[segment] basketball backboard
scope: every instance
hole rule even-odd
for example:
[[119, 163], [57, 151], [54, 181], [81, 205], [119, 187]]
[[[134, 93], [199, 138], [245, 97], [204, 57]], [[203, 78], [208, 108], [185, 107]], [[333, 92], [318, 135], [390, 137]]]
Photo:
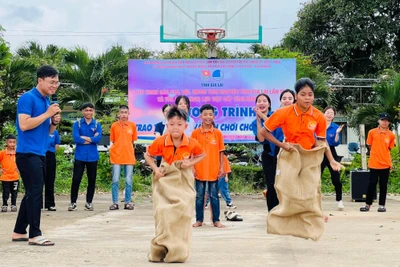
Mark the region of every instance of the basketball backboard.
[[225, 38], [220, 40], [220, 42], [229, 43], [262, 43], [261, 8], [261, 0], [161, 0], [162, 8], [162, 18], [160, 30], [160, 41], [173, 43], [182, 42], [196, 43], [204, 41], [197, 37], [197, 30], [207, 28], [216, 28], [225, 30]]

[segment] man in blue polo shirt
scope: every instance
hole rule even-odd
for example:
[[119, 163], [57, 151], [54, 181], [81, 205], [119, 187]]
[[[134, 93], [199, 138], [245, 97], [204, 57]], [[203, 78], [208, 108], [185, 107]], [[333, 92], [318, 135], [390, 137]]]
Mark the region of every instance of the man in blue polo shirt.
[[97, 149], [97, 145], [100, 141], [102, 137], [102, 128], [100, 123], [93, 118], [95, 108], [92, 103], [84, 103], [81, 107], [83, 118], [78, 119], [73, 126], [73, 139], [76, 144], [75, 157], [71, 190], [71, 202], [68, 208], [68, 211], [74, 211], [78, 209], [76, 203], [78, 196], [79, 188], [85, 167], [87, 172], [88, 182], [86, 198], [85, 210], [89, 211], [93, 211], [93, 207], [92, 202], [95, 190], [95, 186], [97, 173], [97, 165], [99, 158], [99, 153]]
[[[25, 195], [21, 203], [13, 234], [12, 235], [12, 241], [29, 241], [29, 245], [48, 246], [54, 245], [54, 243], [44, 237], [40, 229], [40, 225], [42, 201], [42, 194], [46, 164], [45, 154], [47, 150], [49, 133], [54, 131], [61, 118], [60, 114], [61, 110], [58, 104], [50, 104], [49, 96], [55, 94], [59, 85], [58, 72], [52, 66], [41, 66], [37, 72], [37, 86], [25, 93], [19, 98], [17, 106], [17, 116], [16, 125], [18, 134], [16, 154], [16, 163], [20, 173], [25, 189]], [[29, 224], [29, 240], [27, 237], [26, 229]]]

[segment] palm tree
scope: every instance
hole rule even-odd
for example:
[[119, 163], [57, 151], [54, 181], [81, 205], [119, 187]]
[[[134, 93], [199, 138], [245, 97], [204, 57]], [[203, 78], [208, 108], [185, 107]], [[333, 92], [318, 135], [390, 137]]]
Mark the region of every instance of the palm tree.
[[117, 84], [121, 87], [121, 81], [127, 81], [127, 59], [121, 46], [115, 46], [97, 57], [90, 57], [87, 51], [79, 47], [66, 53], [64, 59], [65, 66], [60, 70], [60, 77], [63, 82], [72, 84], [66, 88], [63, 88], [61, 94], [61, 106], [70, 101], [76, 101], [76, 105], [86, 102], [92, 102], [100, 113], [104, 112], [104, 93], [115, 88]]
[[354, 111], [351, 115], [349, 122], [350, 126], [354, 127], [360, 124], [366, 124], [366, 130], [376, 127], [377, 118], [377, 114], [383, 112], [387, 112], [392, 118], [392, 125], [394, 128], [396, 135], [396, 143], [399, 144], [399, 134], [398, 129], [400, 121], [400, 74], [399, 74], [393, 78], [385, 79], [381, 80], [374, 88], [373, 95], [372, 94], [373, 101], [369, 104], [365, 104]]
[[55, 45], [51, 44], [48, 45], [44, 48], [38, 43], [34, 41], [28, 41], [23, 45], [16, 50], [16, 55], [21, 58], [29, 61], [34, 64], [37, 68], [43, 65], [50, 65], [58, 69], [62, 66], [62, 60], [63, 56], [66, 52], [66, 48], [61, 48]]

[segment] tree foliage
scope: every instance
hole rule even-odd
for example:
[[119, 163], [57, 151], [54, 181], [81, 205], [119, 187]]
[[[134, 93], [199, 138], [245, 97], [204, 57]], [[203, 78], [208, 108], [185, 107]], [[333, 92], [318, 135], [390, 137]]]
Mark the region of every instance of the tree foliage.
[[359, 75], [370, 75], [387, 68], [399, 68], [400, 52], [400, 5], [398, 0], [316, 0], [305, 4], [298, 14], [298, 20], [287, 34], [283, 40], [283, 46], [291, 50], [296, 50], [313, 57], [317, 63], [325, 67], [335, 67], [348, 76], [353, 77]]

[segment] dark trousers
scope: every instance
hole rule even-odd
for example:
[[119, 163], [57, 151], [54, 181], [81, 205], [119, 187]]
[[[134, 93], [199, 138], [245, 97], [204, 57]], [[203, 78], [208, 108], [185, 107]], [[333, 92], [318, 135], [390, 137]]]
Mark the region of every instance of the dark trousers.
[[26, 229], [29, 224], [29, 238], [33, 238], [42, 235], [40, 228], [40, 224], [42, 203], [42, 194], [44, 182], [45, 171], [45, 156], [41, 156], [31, 153], [16, 153], [16, 163], [20, 173], [25, 190], [25, 194], [22, 200], [16, 222], [14, 232], [20, 234], [26, 234]]
[[86, 162], [78, 160], [75, 160], [74, 165], [72, 182], [71, 191], [71, 203], [76, 203], [77, 201], [79, 191], [79, 187], [82, 179], [85, 167], [86, 167], [86, 169], [88, 180], [87, 192], [86, 197], [86, 202], [91, 204], [94, 196], [97, 171], [97, 161], [91, 162]]
[[276, 191], [274, 186], [275, 182], [276, 169], [277, 163], [277, 158], [278, 157], [269, 155], [267, 151], [263, 151], [261, 156], [262, 162], [262, 166], [264, 174], [267, 191], [267, 195], [266, 199], [267, 203], [268, 211], [272, 210], [273, 208], [279, 204], [279, 200], [278, 200]]
[[390, 170], [389, 168], [385, 169], [370, 169], [369, 182], [366, 200], [366, 204], [368, 205], [372, 205], [374, 196], [376, 191], [376, 187], [378, 182], [378, 177], [379, 179], [379, 205], [380, 205], [384, 206], [386, 201], [387, 187]]
[[54, 186], [55, 179], [56, 175], [56, 156], [54, 152], [47, 151], [46, 156], [46, 166], [45, 187], [45, 196], [44, 207], [46, 208], [55, 207]]
[[10, 195], [11, 193], [11, 204], [12, 206], [16, 206], [16, 202], [18, 191], [19, 185], [19, 181], [2, 181], [2, 185], [3, 191], [2, 195], [3, 201], [3, 206], [8, 206], [8, 204], [7, 203]]
[[[333, 170], [326, 156], [324, 154], [324, 158], [321, 164], [321, 175], [324, 171], [325, 167], [328, 167], [329, 171], [330, 171], [332, 184], [333, 184], [335, 189], [336, 195], [336, 201], [338, 201], [342, 200], [342, 184], [340, 180], [340, 173], [337, 171]], [[338, 160], [338, 157], [335, 148], [336, 147], [330, 146], [330, 149], [333, 156], [335, 160]]]

